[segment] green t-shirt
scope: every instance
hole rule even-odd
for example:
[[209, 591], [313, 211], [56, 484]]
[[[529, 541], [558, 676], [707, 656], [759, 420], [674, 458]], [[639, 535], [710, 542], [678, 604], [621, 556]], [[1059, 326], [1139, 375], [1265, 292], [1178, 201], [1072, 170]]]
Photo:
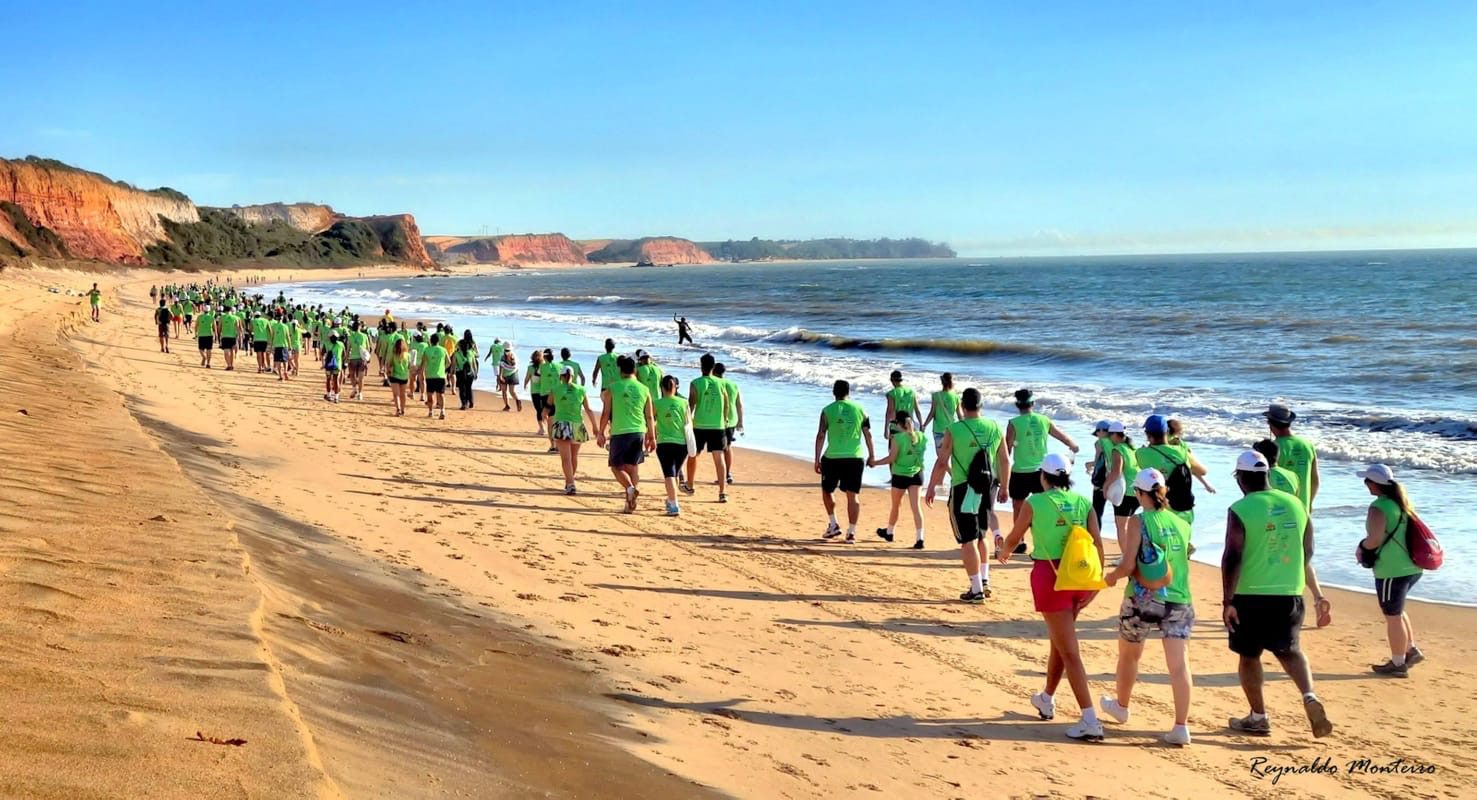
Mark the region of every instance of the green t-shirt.
[[301, 326], [294, 321], [289, 327], [289, 346], [294, 350], [301, 350], [302, 346], [302, 340], [303, 330]]
[[443, 347], [427, 346], [421, 355], [423, 361], [425, 376], [429, 379], [446, 379], [447, 355]]
[[868, 423], [868, 419], [862, 406], [854, 401], [847, 399], [833, 402], [825, 407], [822, 413], [826, 421], [827, 444], [823, 457], [834, 459], [855, 459], [864, 457], [863, 432]]
[[219, 318], [220, 328], [220, 335], [224, 338], [236, 338], [239, 333], [241, 322], [240, 316], [230, 312], [222, 314]]
[[597, 357], [595, 367], [600, 377], [600, 384], [603, 390], [608, 389], [621, 379], [617, 362], [618, 356], [613, 353], [603, 353]]
[[1373, 577], [1383, 579], [1394, 578], [1420, 574], [1424, 571], [1414, 564], [1409, 553], [1406, 539], [1408, 523], [1403, 517], [1400, 508], [1391, 498], [1379, 497], [1372, 503], [1372, 507], [1380, 509], [1384, 516], [1387, 541], [1379, 550], [1379, 555], [1373, 570]]
[[98, 289], [91, 289], [88, 294], [90, 303], [94, 308], [100, 305], [101, 293]]
[[1087, 527], [1086, 523], [1091, 513], [1091, 503], [1087, 498], [1065, 489], [1056, 488], [1044, 492], [1031, 495], [1026, 500], [1032, 510], [1032, 520], [1030, 528], [1032, 536], [1031, 558], [1035, 560], [1057, 560], [1061, 558], [1067, 536], [1073, 526]]
[[170, 308], [172, 315], [178, 317], [183, 315], [183, 304], [177, 301], [171, 304]]
[[915, 390], [906, 386], [896, 386], [887, 391], [885, 396], [893, 401], [894, 412], [906, 412], [911, 414], [917, 406], [917, 402]]
[[1125, 497], [1132, 496], [1132, 484], [1138, 471], [1137, 452], [1130, 442], [1113, 443], [1109, 439], [1107, 469], [1110, 474], [1114, 463], [1113, 453], [1121, 454], [1123, 461], [1122, 474], [1126, 489]]
[[1291, 470], [1298, 479], [1297, 494], [1305, 509], [1311, 512], [1311, 478], [1313, 469], [1317, 459], [1316, 451], [1311, 442], [1296, 436], [1286, 436], [1275, 439], [1279, 448], [1278, 465]]
[[196, 330], [198, 338], [211, 338], [214, 334], [214, 325], [216, 318], [215, 314], [209, 311], [205, 311], [198, 317]]
[[270, 334], [270, 324], [267, 318], [263, 316], [257, 316], [252, 319], [251, 327], [254, 341], [263, 342], [268, 341]]
[[941, 434], [947, 431], [950, 425], [958, 419], [958, 412], [960, 396], [951, 390], [933, 393], [931, 398], [933, 414], [932, 424], [932, 431], [937, 434]]
[[567, 359], [557, 362], [558, 371], [562, 372], [565, 367], [571, 367], [574, 371], [574, 382], [579, 383], [585, 377], [581, 366], [575, 361], [571, 359]]
[[992, 472], [994, 465], [994, 460], [998, 455], [998, 448], [1003, 445], [1003, 433], [996, 421], [980, 417], [960, 419], [951, 424], [948, 430], [952, 440], [952, 447], [950, 455], [950, 473], [951, 485], [963, 485], [967, 478], [968, 468], [976, 453], [983, 449], [989, 453], [992, 460]]
[[[1148, 444], [1135, 450], [1135, 465], [1137, 470], [1156, 469], [1167, 478], [1178, 464], [1189, 464], [1190, 452], [1186, 445], [1164, 444]], [[1136, 473], [1124, 479], [1130, 485]]]
[[711, 376], [701, 376], [691, 381], [690, 392], [696, 401], [693, 410], [693, 427], [698, 430], [715, 430], [724, 428], [724, 399], [726, 395], [720, 380]]
[[1297, 496], [1299, 496], [1299, 480], [1293, 472], [1281, 466], [1273, 465], [1269, 472], [1269, 484], [1273, 489]]
[[561, 381], [560, 385], [556, 386], [551, 395], [555, 404], [555, 421], [576, 424], [581, 421], [586, 394], [585, 388], [573, 382], [565, 383]]
[[546, 395], [552, 394], [559, 383], [559, 367], [556, 362], [548, 361], [540, 365], [537, 378], [538, 393]]
[[663, 376], [663, 371], [657, 364], [649, 363], [637, 366], [635, 375], [638, 381], [646, 387], [653, 398], [660, 398], [660, 383]]
[[[1164, 553], [1171, 570], [1171, 582], [1165, 589], [1167, 602], [1190, 605], [1193, 601], [1189, 587], [1189, 561], [1188, 548], [1191, 538], [1191, 526], [1179, 515], [1169, 509], [1157, 510], [1145, 510], [1140, 514], [1141, 532]], [[1125, 587], [1124, 597], [1133, 596], [1133, 586], [1130, 581]], [[1135, 558], [1136, 554], [1124, 554], [1124, 558]]]
[[607, 389], [611, 395], [611, 435], [617, 435], [646, 432], [645, 410], [651, 394], [633, 376], [629, 378], [622, 377]]
[[895, 476], [910, 477], [918, 475], [922, 472], [925, 453], [928, 446], [928, 436], [920, 431], [914, 431], [910, 433], [900, 432], [893, 437], [893, 442], [898, 448], [897, 456], [891, 465], [891, 474]]
[[657, 444], [686, 444], [686, 429], [689, 413], [688, 403], [676, 395], [669, 397], [663, 397], [654, 401], [654, 413], [657, 431]]
[[287, 348], [289, 340], [288, 326], [284, 323], [279, 321], [270, 324], [270, 345], [274, 348]]
[[403, 381], [408, 381], [410, 376], [410, 354], [408, 351], [399, 355], [392, 353], [389, 356], [389, 371], [392, 378]]
[[720, 379], [727, 406], [727, 411], [724, 421], [724, 428], [735, 428], [738, 423], [738, 400], [740, 396], [740, 391], [738, 383], [726, 377]]
[[326, 345], [328, 354], [332, 359], [337, 370], [341, 372], [345, 370], [346, 366], [344, 358], [345, 348], [345, 344], [341, 341], [336, 342], [331, 342]]
[[1014, 433], [1014, 441], [1012, 457], [1013, 463], [1012, 472], [1028, 473], [1038, 471], [1047, 451], [1047, 437], [1052, 422], [1044, 415], [1032, 411], [1017, 416], [1009, 420], [1008, 424]]
[[490, 351], [488, 360], [492, 363], [500, 368], [504, 353], [506, 352], [506, 346], [499, 341], [493, 344]]
[[451, 358], [452, 372], [459, 373], [470, 370], [475, 363], [475, 354], [470, 350], [463, 351], [459, 346], [452, 354]]
[[361, 330], [353, 330], [348, 335], [348, 341], [350, 357], [352, 359], [367, 360], [369, 356], [369, 338], [367, 334]]
[[1273, 490], [1250, 493], [1235, 503], [1230, 508], [1240, 521], [1245, 531], [1245, 543], [1235, 594], [1281, 596], [1300, 596], [1305, 588], [1303, 537], [1308, 520], [1307, 512], [1295, 496]]

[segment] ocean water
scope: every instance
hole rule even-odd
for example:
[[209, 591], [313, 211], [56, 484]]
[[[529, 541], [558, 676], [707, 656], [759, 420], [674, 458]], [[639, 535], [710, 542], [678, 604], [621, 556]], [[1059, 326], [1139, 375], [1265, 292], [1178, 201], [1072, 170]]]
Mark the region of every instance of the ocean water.
[[[944, 370], [956, 374], [956, 388], [979, 387], [989, 414], [1002, 422], [1013, 414], [1011, 393], [1022, 386], [1035, 390], [1039, 408], [1087, 449], [1094, 420], [1120, 419], [1135, 427], [1151, 412], [1177, 417], [1220, 494], [1197, 489], [1196, 558], [1218, 564], [1226, 509], [1238, 494], [1231, 473], [1235, 455], [1267, 432], [1260, 413], [1273, 400], [1290, 403], [1299, 413], [1298, 431], [1319, 446], [1323, 483], [1314, 514], [1319, 574], [1327, 583], [1368, 591], [1372, 578], [1352, 558], [1370, 498], [1354, 471], [1371, 460], [1392, 464], [1447, 549], [1447, 567], [1422, 579], [1413, 595], [1443, 602], [1477, 603], [1477, 548], [1468, 507], [1477, 497], [1477, 251], [1394, 252], [754, 264], [611, 270], [512, 271], [480, 276], [299, 283], [278, 286], [297, 301], [348, 307], [375, 318], [388, 307], [399, 316], [445, 319], [473, 332], [485, 349], [494, 336], [515, 341], [521, 365], [533, 348], [569, 346], [588, 369], [606, 336], [616, 340], [622, 353], [644, 348], [686, 383], [697, 374], [698, 356], [711, 350], [743, 387], [748, 425], [744, 445], [810, 459], [817, 415], [834, 380], [843, 377], [879, 421], [889, 372], [897, 367], [925, 399]], [[673, 314], [689, 317], [698, 346], [676, 347]], [[880, 491], [864, 495], [865, 522], [872, 522], [885, 495]]]

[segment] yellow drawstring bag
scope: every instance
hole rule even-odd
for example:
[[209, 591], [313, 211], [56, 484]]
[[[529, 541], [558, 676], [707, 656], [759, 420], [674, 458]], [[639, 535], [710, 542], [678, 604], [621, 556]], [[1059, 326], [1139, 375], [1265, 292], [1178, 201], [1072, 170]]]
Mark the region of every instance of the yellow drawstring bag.
[[1059, 591], [1095, 591], [1107, 588], [1100, 558], [1090, 533], [1081, 525], [1072, 525], [1069, 530], [1056, 571], [1055, 589]]

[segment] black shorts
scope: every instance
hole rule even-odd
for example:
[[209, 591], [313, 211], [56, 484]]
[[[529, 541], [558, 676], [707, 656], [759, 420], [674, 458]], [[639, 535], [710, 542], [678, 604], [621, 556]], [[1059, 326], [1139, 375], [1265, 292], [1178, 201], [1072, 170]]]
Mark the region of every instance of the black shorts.
[[200, 351], [209, 351], [213, 349], [214, 343], [213, 337], [209, 336], [198, 337], [198, 346]]
[[160, 323], [158, 326], [158, 334], [162, 337], [166, 337], [170, 335], [170, 325], [167, 323]]
[[1403, 613], [1407, 596], [1409, 592], [1421, 577], [1421, 572], [1411, 575], [1389, 578], [1375, 578], [1376, 593], [1381, 611], [1385, 616], [1398, 616]]
[[425, 377], [425, 389], [427, 393], [444, 393], [446, 385], [446, 378], [437, 378]]
[[268, 348], [268, 341], [253, 341], [253, 351], [257, 353], [265, 353]]
[[392, 376], [388, 378], [389, 382], [393, 385], [404, 385], [408, 384], [408, 378], [397, 378]]
[[728, 442], [725, 430], [721, 429], [693, 429], [698, 453], [706, 451], [719, 452], [726, 449]]
[[608, 465], [612, 467], [619, 467], [639, 465], [644, 461], [644, 434], [639, 432], [618, 434], [611, 437], [608, 443], [609, 454]]
[[1126, 492], [1124, 500], [1121, 504], [1114, 506], [1114, 511], [1115, 517], [1131, 517], [1139, 509], [1140, 505], [1136, 495], [1131, 488]]
[[186, 314], [182, 317], [185, 324], [191, 324], [193, 320], [193, 314]]
[[727, 446], [731, 446], [736, 440], [736, 427], [726, 427], [724, 431], [725, 438]]
[[229, 337], [221, 336], [221, 348], [224, 350], [232, 350], [236, 349], [237, 341], [236, 337]]
[[1231, 650], [1244, 657], [1257, 658], [1267, 649], [1275, 654], [1296, 651], [1299, 645], [1301, 627], [1304, 615], [1304, 605], [1302, 596], [1286, 595], [1236, 595], [1231, 602], [1238, 615], [1238, 625], [1229, 633], [1228, 642]]
[[663, 478], [680, 478], [682, 468], [688, 457], [687, 443], [658, 443], [656, 452], [661, 468]]
[[275, 347], [273, 350], [273, 361], [277, 364], [284, 364], [288, 363], [288, 349], [284, 347]]
[[967, 484], [961, 483], [951, 487], [949, 495], [949, 506], [951, 525], [957, 543], [963, 545], [982, 539], [985, 531], [988, 530], [988, 518], [993, 502], [993, 492], [987, 492], [981, 499], [981, 503], [977, 512], [972, 514], [962, 511], [962, 506], [967, 490]]
[[821, 487], [823, 492], [830, 494], [839, 489], [845, 493], [860, 493], [865, 465], [864, 458], [823, 458], [821, 460]]
[[1044, 492], [1041, 482], [1040, 469], [1027, 472], [1013, 472], [1009, 482], [1008, 493], [1011, 500], [1016, 501], [1023, 501], [1032, 494]]
[[535, 414], [536, 420], [542, 420], [544, 416], [544, 410], [545, 396], [534, 392], [531, 396], [532, 406]]
[[890, 484], [892, 489], [905, 490], [912, 487], [920, 487], [923, 485], [922, 472], [911, 476], [895, 475], [891, 475], [891, 479]]

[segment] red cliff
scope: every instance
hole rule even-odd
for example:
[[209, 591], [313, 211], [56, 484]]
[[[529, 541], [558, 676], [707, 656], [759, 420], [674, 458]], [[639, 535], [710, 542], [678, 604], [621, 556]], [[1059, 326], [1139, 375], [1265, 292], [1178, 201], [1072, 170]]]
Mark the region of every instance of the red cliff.
[[711, 255], [691, 241], [673, 237], [656, 237], [642, 240], [639, 244], [639, 253], [642, 259], [655, 264], [696, 264], [711, 263], [715, 260]]
[[584, 264], [588, 262], [582, 248], [564, 234], [528, 234], [481, 238], [431, 237], [448, 259], [469, 261], [473, 263], [526, 264], [538, 263], [553, 264]]
[[[0, 159], [0, 201], [16, 204], [33, 225], [50, 229], [61, 239], [71, 257], [143, 265], [146, 247], [166, 238], [159, 216], [179, 222], [198, 222], [197, 208], [181, 194], [160, 190], [146, 192], [109, 180], [103, 176], [42, 159], [10, 160]], [[29, 251], [24, 242], [14, 241], [15, 226], [9, 224], [0, 229], [1, 236]]]
[[379, 238], [384, 254], [391, 259], [427, 268], [435, 265], [427, 250], [414, 216], [407, 214], [357, 217], [372, 228]]

